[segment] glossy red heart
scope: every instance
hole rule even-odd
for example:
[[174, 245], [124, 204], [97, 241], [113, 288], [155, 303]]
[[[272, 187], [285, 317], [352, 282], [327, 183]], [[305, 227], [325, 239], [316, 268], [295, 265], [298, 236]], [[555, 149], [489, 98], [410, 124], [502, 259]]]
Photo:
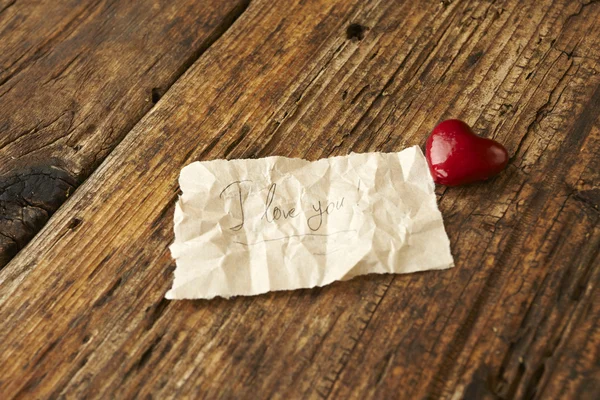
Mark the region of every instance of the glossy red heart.
[[462, 121], [453, 119], [444, 121], [437, 125], [428, 138], [426, 144], [426, 156], [431, 173], [436, 183], [452, 186], [460, 185], [488, 179], [502, 171], [506, 166], [509, 159], [508, 154], [503, 145], [493, 140], [480, 137], [473, 133], [470, 127]]

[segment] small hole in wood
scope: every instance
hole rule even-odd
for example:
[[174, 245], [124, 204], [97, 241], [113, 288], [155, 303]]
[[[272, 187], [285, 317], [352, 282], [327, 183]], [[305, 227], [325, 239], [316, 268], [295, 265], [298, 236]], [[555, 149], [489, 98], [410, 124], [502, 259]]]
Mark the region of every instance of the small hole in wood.
[[469, 66], [472, 66], [476, 64], [482, 56], [484, 54], [482, 51], [478, 51], [478, 52], [470, 54], [467, 58], [467, 62]]
[[159, 101], [162, 96], [161, 92], [159, 88], [153, 88], [151, 92], [152, 103], [155, 104]]
[[348, 27], [346, 31], [347, 39], [349, 40], [356, 39], [360, 41], [364, 38], [365, 32], [367, 28], [361, 25], [356, 23], [351, 23]]
[[77, 218], [72, 218], [67, 227], [69, 230], [73, 230], [76, 229], [81, 223], [83, 221]]

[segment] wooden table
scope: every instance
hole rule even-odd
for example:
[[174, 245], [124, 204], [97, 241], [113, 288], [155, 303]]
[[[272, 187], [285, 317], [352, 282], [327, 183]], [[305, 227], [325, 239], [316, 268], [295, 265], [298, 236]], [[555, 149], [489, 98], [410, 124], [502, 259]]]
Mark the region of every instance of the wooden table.
[[[599, 399], [600, 391], [600, 2], [591, 0], [369, 1], [316, 0], [44, 1], [0, 0], [0, 264], [0, 398], [358, 398], [390, 399], [443, 398], [552, 398]], [[367, 276], [317, 289], [272, 293], [255, 297], [198, 301], [166, 301], [163, 296], [171, 284], [174, 265], [167, 247], [173, 241], [172, 220], [179, 170], [191, 161], [286, 155], [311, 159], [367, 151], [396, 151], [423, 142], [437, 121], [451, 117], [463, 119], [482, 135], [504, 142], [512, 159], [506, 171], [490, 182], [457, 188], [436, 188], [457, 265], [452, 270], [400, 275]]]

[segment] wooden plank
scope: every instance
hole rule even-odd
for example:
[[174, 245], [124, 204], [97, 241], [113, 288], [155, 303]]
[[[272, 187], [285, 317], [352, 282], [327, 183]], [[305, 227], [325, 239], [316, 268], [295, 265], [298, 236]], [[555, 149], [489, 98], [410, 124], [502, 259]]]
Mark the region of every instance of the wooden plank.
[[[322, 1], [275, 2], [260, 0], [252, 3], [235, 25], [195, 63], [59, 211], [33, 241], [0, 274], [0, 366], [0, 392], [6, 397], [94, 397], [318, 398], [598, 398], [600, 330], [598, 287], [600, 283], [600, 156], [600, 24], [600, 3], [581, 4], [569, 1], [372, 2]], [[450, 116], [464, 119], [485, 135], [505, 142], [512, 159], [507, 171], [488, 183], [456, 188], [439, 187], [439, 198], [456, 259], [453, 270], [397, 276], [367, 276], [321, 288], [226, 300], [168, 302], [162, 298], [171, 284], [173, 265], [167, 247], [172, 240], [172, 214], [180, 167], [194, 160], [279, 154], [312, 158], [368, 150], [393, 151], [422, 142], [437, 121]]]
[[116, 1], [82, 1], [63, 0], [32, 2], [0, 1], [0, 269], [39, 231], [52, 214], [154, 104], [166, 90], [232, 22], [245, 8], [247, 0], [155, 1], [143, 3]]

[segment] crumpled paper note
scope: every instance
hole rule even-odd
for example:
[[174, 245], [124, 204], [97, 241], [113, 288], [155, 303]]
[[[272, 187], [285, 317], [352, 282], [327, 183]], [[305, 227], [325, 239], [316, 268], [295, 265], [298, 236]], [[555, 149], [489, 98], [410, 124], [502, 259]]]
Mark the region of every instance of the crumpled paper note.
[[218, 296], [256, 295], [270, 291], [315, 287], [369, 273], [404, 273], [453, 267], [453, 261], [441, 214], [437, 207], [433, 181], [424, 156], [419, 147], [415, 146], [396, 153], [368, 153], [328, 158], [312, 162], [282, 157], [195, 162], [183, 168], [180, 177], [181, 195], [176, 206], [174, 220], [175, 240], [170, 249], [176, 263], [174, 286], [165, 296], [169, 299], [208, 299]]

